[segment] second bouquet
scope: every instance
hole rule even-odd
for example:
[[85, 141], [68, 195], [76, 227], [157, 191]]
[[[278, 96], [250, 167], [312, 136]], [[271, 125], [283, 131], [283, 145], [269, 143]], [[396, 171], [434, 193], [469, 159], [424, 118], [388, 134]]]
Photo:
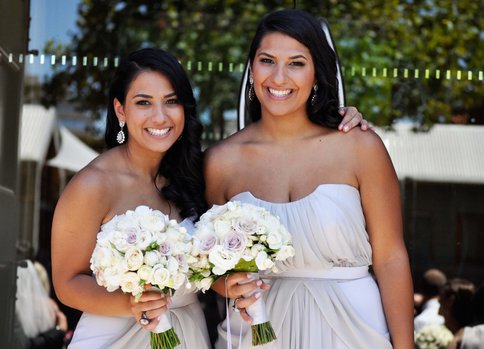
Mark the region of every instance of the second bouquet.
[[[137, 300], [147, 288], [157, 290], [165, 294], [173, 292], [186, 283], [189, 269], [186, 261], [190, 253], [192, 245], [186, 229], [182, 227], [174, 220], [170, 220], [168, 216], [157, 210], [153, 210], [146, 206], [139, 206], [134, 210], [129, 210], [124, 214], [116, 216], [107, 223], [103, 225], [97, 237], [97, 242], [91, 258], [91, 269], [96, 278], [98, 284], [105, 287], [111, 292], [121, 288], [122, 292], [132, 294]], [[155, 330], [151, 334], [151, 349], [173, 349], [181, 342], [171, 325], [166, 313], [161, 316], [160, 321]]]
[[[216, 279], [233, 272], [248, 272], [255, 273], [253, 277], [258, 277], [258, 272], [267, 270], [278, 272], [276, 262], [294, 256], [295, 252], [292, 246], [291, 236], [278, 217], [273, 215], [265, 209], [251, 204], [236, 201], [232, 201], [220, 206], [215, 205], [204, 214], [196, 224], [196, 229], [193, 239], [193, 247], [192, 254], [196, 257], [196, 262], [190, 265], [192, 272], [190, 279], [199, 290], [206, 291]], [[252, 331], [252, 345], [258, 345], [268, 343], [277, 339], [266, 314], [265, 304], [262, 298], [260, 298], [245, 310], [253, 318]]]

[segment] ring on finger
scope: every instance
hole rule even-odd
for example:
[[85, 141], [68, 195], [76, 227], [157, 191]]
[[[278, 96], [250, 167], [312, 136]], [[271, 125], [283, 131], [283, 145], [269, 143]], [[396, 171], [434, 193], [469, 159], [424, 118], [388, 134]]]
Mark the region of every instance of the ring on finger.
[[139, 319], [139, 323], [143, 326], [145, 326], [149, 324], [150, 323], [150, 319], [148, 317], [146, 313], [146, 311], [142, 311], [140, 321]]
[[237, 305], [237, 302], [240, 298], [241, 297], [237, 298], [234, 301], [233, 306], [232, 304], [232, 309], [233, 311], [238, 313], [239, 311], [240, 313], [240, 310]]

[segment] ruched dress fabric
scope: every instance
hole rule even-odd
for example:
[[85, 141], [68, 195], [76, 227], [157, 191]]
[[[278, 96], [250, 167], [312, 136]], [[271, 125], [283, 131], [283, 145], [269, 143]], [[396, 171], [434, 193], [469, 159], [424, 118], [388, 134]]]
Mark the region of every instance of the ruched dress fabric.
[[[78, 323], [68, 349], [150, 349], [150, 332], [144, 329], [132, 316], [122, 317], [103, 316], [87, 313], [83, 313]], [[172, 326], [179, 338], [181, 343], [176, 349], [207, 349], [211, 348], [204, 315], [196, 294], [183, 289], [178, 289], [173, 296], [168, 315]], [[191, 233], [194, 228], [193, 223], [186, 218], [181, 224]]]
[[[271, 288], [263, 294], [269, 319], [278, 339], [263, 346], [252, 347], [250, 327], [242, 321], [239, 315], [232, 312], [230, 316], [231, 341], [234, 348], [239, 348], [239, 336], [242, 328], [242, 337], [241, 348], [280, 349], [383, 349], [392, 348], [386, 323], [378, 287], [374, 279], [367, 271], [372, 259], [372, 253], [358, 190], [350, 185], [342, 184], [322, 184], [307, 196], [295, 201], [286, 203], [274, 203], [259, 199], [249, 192], [241, 192], [230, 200], [248, 203], [263, 207], [273, 214], [277, 215], [292, 235], [295, 256], [278, 265], [282, 273], [268, 275]], [[227, 319], [218, 326], [219, 337], [216, 345], [217, 349], [227, 349]], [[352, 271], [364, 269], [364, 273], [358, 272], [356, 278], [348, 278]]]

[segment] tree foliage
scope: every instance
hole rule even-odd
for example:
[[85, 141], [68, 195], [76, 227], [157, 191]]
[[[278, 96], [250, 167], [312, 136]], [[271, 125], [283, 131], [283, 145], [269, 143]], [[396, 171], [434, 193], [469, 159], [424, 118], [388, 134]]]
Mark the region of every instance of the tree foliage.
[[[482, 1], [466, 0], [459, 1], [445, 0], [376, 0], [371, 2], [341, 1], [296, 1], [298, 7], [329, 20], [344, 70], [346, 84], [347, 104], [356, 105], [372, 123], [389, 126], [396, 118], [412, 118], [421, 125], [429, 125], [449, 118], [451, 107], [458, 104], [471, 108], [482, 107], [483, 82], [477, 78], [484, 60], [483, 39], [483, 6]], [[217, 133], [216, 139], [222, 137], [224, 132], [223, 112], [237, 107], [241, 68], [245, 65], [249, 44], [259, 19], [267, 12], [281, 8], [292, 8], [293, 1], [261, 1], [211, 0], [188, 1], [164, 0], [81, 0], [78, 10], [77, 32], [68, 47], [49, 42], [46, 52], [78, 58], [75, 66], [70, 58], [67, 65], [56, 65], [54, 74], [44, 85], [44, 104], [52, 105], [66, 99], [75, 103], [84, 110], [90, 111], [94, 119], [101, 116], [105, 107], [107, 91], [115, 60], [138, 48], [149, 46], [161, 47], [173, 53], [182, 63], [192, 78], [199, 102], [199, 111], [208, 113], [206, 129]], [[87, 65], [83, 64], [82, 58], [87, 56]], [[457, 70], [461, 70], [461, 79], [457, 78]], [[450, 78], [446, 79], [447, 69], [451, 72]], [[440, 77], [436, 78], [436, 70], [440, 70]], [[472, 80], [467, 79], [472, 71]], [[420, 75], [414, 75], [417, 68]]]

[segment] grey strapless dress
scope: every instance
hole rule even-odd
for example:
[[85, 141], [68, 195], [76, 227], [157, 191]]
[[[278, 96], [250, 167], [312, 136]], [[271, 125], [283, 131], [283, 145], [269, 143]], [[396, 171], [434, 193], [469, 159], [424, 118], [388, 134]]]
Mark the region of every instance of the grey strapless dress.
[[[274, 349], [307, 349], [311, 348], [338, 349], [381, 349], [392, 348], [381, 301], [379, 289], [374, 279], [367, 271], [372, 259], [372, 252], [365, 226], [365, 222], [358, 189], [344, 184], [321, 184], [311, 194], [297, 201], [286, 203], [274, 203], [258, 199], [248, 192], [239, 193], [231, 201], [240, 201], [263, 207], [280, 218], [293, 237], [293, 243], [296, 253], [294, 257], [279, 265], [282, 273], [265, 276], [273, 286], [264, 294], [268, 315], [278, 340], [255, 348]], [[249, 328], [235, 312], [230, 317], [232, 344], [238, 348], [240, 329], [242, 328], [242, 348], [253, 348]], [[219, 339], [216, 344], [217, 349], [227, 349], [227, 324], [226, 320], [218, 326]]]

